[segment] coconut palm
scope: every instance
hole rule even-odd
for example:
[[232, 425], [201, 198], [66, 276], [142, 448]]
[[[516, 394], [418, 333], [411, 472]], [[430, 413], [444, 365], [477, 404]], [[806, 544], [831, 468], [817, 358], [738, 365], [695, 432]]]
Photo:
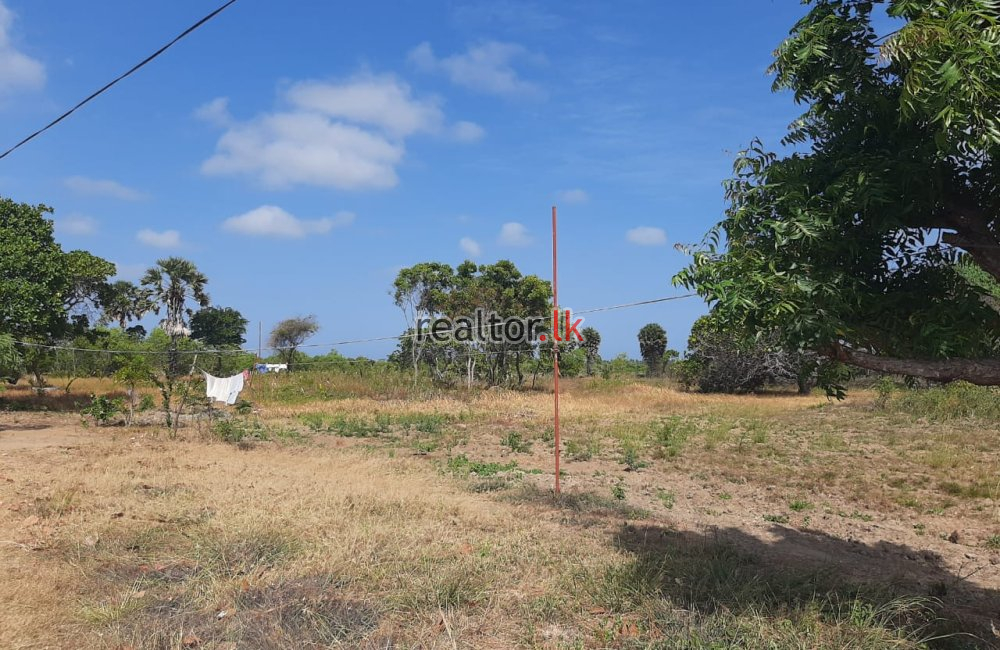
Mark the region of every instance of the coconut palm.
[[152, 312], [159, 314], [161, 308], [165, 308], [165, 317], [161, 322], [161, 327], [174, 340], [190, 333], [186, 319], [193, 314], [193, 310], [187, 306], [189, 300], [193, 300], [201, 307], [207, 307], [211, 302], [205, 290], [208, 278], [199, 271], [193, 263], [183, 258], [172, 257], [158, 260], [155, 266], [147, 270], [141, 281], [141, 285], [146, 288], [152, 301]]

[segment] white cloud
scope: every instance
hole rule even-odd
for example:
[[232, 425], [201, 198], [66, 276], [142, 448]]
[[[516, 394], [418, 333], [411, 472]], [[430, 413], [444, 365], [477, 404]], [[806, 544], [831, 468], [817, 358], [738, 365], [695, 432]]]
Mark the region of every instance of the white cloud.
[[56, 231], [62, 234], [81, 236], [93, 235], [97, 230], [97, 221], [92, 218], [83, 215], [75, 214], [70, 214], [64, 217], [56, 218], [55, 223]]
[[538, 95], [542, 91], [537, 85], [521, 79], [511, 63], [516, 60], [539, 63], [542, 59], [519, 44], [494, 41], [487, 41], [468, 48], [466, 52], [442, 58], [436, 57], [429, 42], [422, 43], [409, 52], [408, 60], [419, 69], [427, 72], [442, 71], [456, 84], [484, 93], [508, 96]]
[[301, 238], [311, 234], [326, 234], [334, 228], [346, 226], [355, 221], [355, 215], [350, 212], [341, 212], [333, 217], [314, 220], [304, 220], [296, 217], [279, 207], [271, 205], [264, 205], [243, 214], [229, 218], [223, 222], [222, 227], [226, 231], [245, 235], [290, 238]]
[[663, 229], [655, 227], [646, 227], [644, 226], [631, 229], [626, 232], [626, 240], [633, 244], [645, 246], [656, 246], [665, 245], [667, 241], [666, 233]]
[[167, 230], [159, 232], [149, 229], [143, 229], [137, 232], [136, 237], [137, 241], [148, 246], [167, 249], [174, 248], [178, 248], [181, 244], [180, 233], [175, 230]]
[[213, 125], [223, 127], [229, 126], [234, 120], [228, 109], [228, 98], [224, 97], [220, 97], [214, 99], [199, 107], [194, 112], [194, 116], [198, 119]]
[[466, 254], [473, 258], [479, 257], [481, 255], [482, 251], [480, 244], [470, 237], [462, 237], [459, 242], [460, 249]]
[[298, 108], [355, 123], [374, 126], [394, 135], [405, 136], [420, 132], [434, 132], [439, 130], [445, 119], [437, 98], [421, 99], [412, 98], [407, 85], [389, 76], [360, 76], [345, 84], [333, 84], [315, 81], [300, 82], [291, 86], [286, 94], [286, 99]]
[[558, 193], [558, 197], [560, 201], [569, 204], [580, 204], [585, 203], [589, 200], [589, 196], [586, 191], [576, 188], [578, 189], [572, 189], [564, 190]]
[[508, 246], [526, 246], [531, 244], [533, 240], [529, 235], [526, 228], [523, 224], [515, 222], [503, 223], [498, 239], [499, 243]]
[[128, 201], [136, 201], [148, 198], [144, 193], [112, 180], [87, 178], [82, 176], [73, 176], [65, 179], [64, 184], [71, 190], [80, 194], [95, 196], [101, 196]]
[[466, 121], [459, 121], [454, 124], [451, 129], [452, 136], [457, 140], [461, 142], [475, 142], [483, 138], [486, 132], [482, 127], [475, 123]]
[[33, 91], [41, 89], [45, 85], [46, 74], [44, 65], [39, 61], [30, 57], [16, 49], [10, 38], [10, 29], [14, 20], [14, 14], [0, 1], [0, 94], [8, 94], [18, 91]]
[[[202, 164], [202, 172], [209, 175], [243, 175], [253, 177], [269, 189], [286, 189], [296, 185], [309, 185], [354, 190], [391, 188], [398, 183], [396, 168], [404, 157], [406, 138], [420, 133], [440, 135], [456, 127], [468, 140], [472, 132], [465, 126], [446, 127], [444, 114], [437, 98], [414, 98], [408, 85], [393, 77], [362, 74], [343, 82], [302, 81], [291, 85], [282, 95], [283, 108], [245, 122], [231, 122], [217, 144], [216, 153]], [[204, 111], [211, 117], [219, 113], [217, 106]]]

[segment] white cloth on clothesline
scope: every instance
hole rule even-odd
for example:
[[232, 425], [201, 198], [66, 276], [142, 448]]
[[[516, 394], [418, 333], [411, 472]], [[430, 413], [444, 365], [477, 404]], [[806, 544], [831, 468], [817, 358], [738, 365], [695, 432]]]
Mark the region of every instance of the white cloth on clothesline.
[[224, 402], [229, 405], [234, 405], [244, 387], [245, 377], [244, 372], [230, 377], [223, 378], [215, 377], [203, 371], [206, 383], [206, 396], [216, 401]]

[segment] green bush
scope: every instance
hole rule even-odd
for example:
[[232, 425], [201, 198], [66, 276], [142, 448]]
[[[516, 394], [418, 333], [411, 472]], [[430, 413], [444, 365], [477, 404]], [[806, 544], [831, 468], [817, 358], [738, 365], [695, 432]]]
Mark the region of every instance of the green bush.
[[525, 440], [522, 433], [517, 431], [511, 431], [501, 438], [501, 445], [508, 447], [513, 453], [529, 453], [531, 449], [531, 443]]
[[81, 414], [91, 416], [94, 420], [95, 424], [99, 426], [107, 423], [124, 412], [125, 404], [123, 398], [110, 398], [106, 396], [97, 396], [92, 394], [90, 403], [81, 410]]

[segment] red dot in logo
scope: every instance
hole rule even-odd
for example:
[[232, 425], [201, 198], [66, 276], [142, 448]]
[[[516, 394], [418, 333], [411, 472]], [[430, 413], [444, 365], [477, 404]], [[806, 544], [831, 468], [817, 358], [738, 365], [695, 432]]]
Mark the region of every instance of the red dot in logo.
[[547, 340], [547, 336], [544, 334], [540, 334], [538, 338], [539, 341], [543, 342]]

